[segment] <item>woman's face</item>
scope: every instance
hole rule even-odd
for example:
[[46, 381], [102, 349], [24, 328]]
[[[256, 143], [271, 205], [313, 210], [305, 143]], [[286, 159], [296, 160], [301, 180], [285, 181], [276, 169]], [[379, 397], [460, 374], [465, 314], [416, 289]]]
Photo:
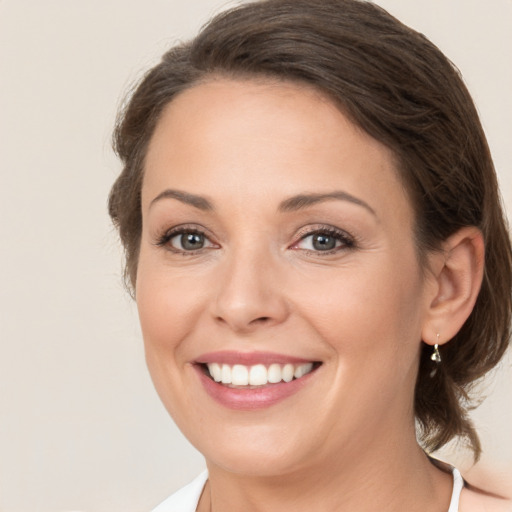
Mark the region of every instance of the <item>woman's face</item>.
[[242, 473], [273, 475], [296, 471], [341, 455], [356, 456], [384, 442], [390, 445], [414, 433], [413, 395], [422, 331], [432, 293], [429, 278], [422, 277], [413, 240], [413, 217], [411, 205], [398, 178], [390, 151], [353, 125], [334, 105], [310, 88], [292, 84], [218, 79], [185, 91], [167, 106], [156, 129], [147, 154], [142, 195], [143, 227], [136, 293], [149, 369], [160, 397], [182, 431], [205, 456], [210, 465]]

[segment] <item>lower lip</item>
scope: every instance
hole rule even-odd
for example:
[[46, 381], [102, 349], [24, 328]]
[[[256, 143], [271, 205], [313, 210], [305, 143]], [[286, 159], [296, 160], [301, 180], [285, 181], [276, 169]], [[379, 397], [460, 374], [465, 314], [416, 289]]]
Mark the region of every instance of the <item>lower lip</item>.
[[267, 408], [284, 400], [300, 391], [303, 386], [307, 384], [312, 376], [317, 371], [315, 370], [300, 378], [287, 382], [282, 382], [256, 388], [232, 388], [216, 382], [205, 374], [201, 366], [195, 365], [195, 368], [199, 375], [202, 384], [209, 396], [222, 405], [230, 409], [245, 410], [254, 410]]

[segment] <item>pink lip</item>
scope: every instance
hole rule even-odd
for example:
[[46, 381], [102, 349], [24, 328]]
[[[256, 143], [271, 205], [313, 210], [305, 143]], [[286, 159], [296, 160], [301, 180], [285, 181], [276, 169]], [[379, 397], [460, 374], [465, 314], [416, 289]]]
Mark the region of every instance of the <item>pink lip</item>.
[[194, 367], [207, 394], [216, 401], [225, 407], [232, 409], [249, 411], [267, 408], [284, 400], [300, 391], [310, 380], [316, 373], [317, 369], [298, 379], [295, 379], [288, 383], [282, 382], [275, 384], [269, 384], [265, 386], [252, 388], [232, 388], [216, 382], [204, 373], [203, 367], [195, 363]]
[[195, 362], [204, 364], [211, 363], [227, 364], [230, 365], [239, 364], [249, 366], [260, 364], [268, 365], [273, 364], [285, 364], [289, 363], [294, 364], [303, 364], [313, 361], [305, 359], [276, 353], [266, 352], [250, 352], [250, 353], [234, 351], [219, 351], [203, 354], [197, 358]]

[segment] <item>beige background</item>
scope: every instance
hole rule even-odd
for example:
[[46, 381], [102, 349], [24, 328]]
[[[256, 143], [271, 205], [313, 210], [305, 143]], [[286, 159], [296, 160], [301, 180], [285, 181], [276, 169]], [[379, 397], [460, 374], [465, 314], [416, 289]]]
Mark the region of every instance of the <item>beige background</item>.
[[[135, 308], [123, 290], [120, 277], [121, 252], [106, 214], [106, 197], [119, 167], [109, 148], [110, 131], [123, 90], [175, 40], [188, 37], [211, 15], [227, 3], [220, 0], [0, 0], [0, 467], [0, 512], [122, 512], [148, 510], [172, 491], [192, 478], [202, 467], [202, 459], [177, 431], [156, 397], [145, 368]], [[511, 129], [512, 109], [512, 0], [383, 0], [378, 2], [407, 23], [427, 34], [460, 68], [478, 104], [493, 151], [509, 213], [512, 209]], [[512, 474], [512, 364], [510, 360], [487, 386], [493, 394], [475, 415], [481, 430], [485, 452], [481, 468], [493, 467], [501, 480]], [[474, 476], [482, 479], [477, 466]]]

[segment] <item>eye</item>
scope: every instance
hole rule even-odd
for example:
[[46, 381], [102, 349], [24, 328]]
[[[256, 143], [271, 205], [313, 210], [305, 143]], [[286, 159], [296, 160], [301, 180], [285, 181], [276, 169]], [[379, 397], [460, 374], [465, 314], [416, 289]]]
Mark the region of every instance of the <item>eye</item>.
[[208, 248], [215, 247], [215, 246], [204, 233], [198, 230], [184, 227], [170, 230], [160, 237], [157, 242], [157, 245], [167, 247], [174, 252], [189, 253]]
[[304, 235], [301, 238], [293, 247], [295, 249], [302, 249], [307, 251], [316, 252], [332, 253], [345, 248], [350, 248], [354, 246], [353, 240], [346, 232], [332, 228], [326, 228], [322, 229], [319, 229]]
[[206, 237], [203, 234], [192, 232], [188, 233], [184, 233], [173, 236], [169, 241], [170, 245], [180, 250], [190, 251], [202, 249], [205, 245], [207, 241]]
[[330, 250], [334, 249], [338, 244], [339, 246], [339, 241], [333, 236], [328, 234], [318, 233], [313, 235], [310, 235], [304, 239], [303, 238], [303, 242], [307, 242], [308, 247], [306, 248], [322, 251]]

